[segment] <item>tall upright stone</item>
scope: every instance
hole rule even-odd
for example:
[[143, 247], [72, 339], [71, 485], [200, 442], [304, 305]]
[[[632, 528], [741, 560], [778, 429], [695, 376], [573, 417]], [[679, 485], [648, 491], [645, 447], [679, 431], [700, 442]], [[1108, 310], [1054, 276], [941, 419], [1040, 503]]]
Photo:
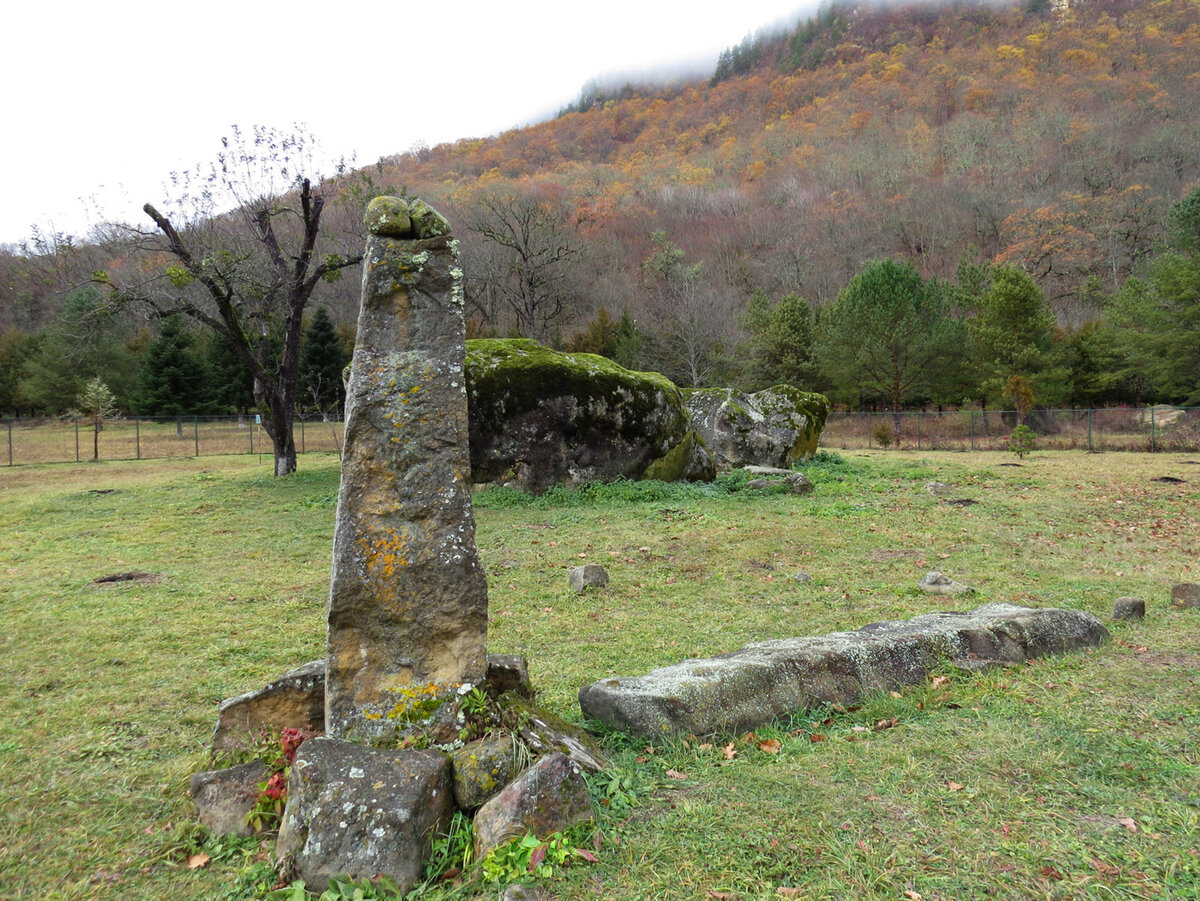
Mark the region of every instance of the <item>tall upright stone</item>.
[[357, 338], [347, 387], [346, 428], [327, 620], [326, 728], [330, 736], [371, 739], [393, 728], [388, 718], [415, 696], [427, 697], [433, 686], [482, 681], [485, 674], [487, 611], [486, 577], [477, 556], [469, 483], [468, 417], [464, 373], [463, 275], [447, 221], [425, 203], [381, 196], [370, 203], [366, 216], [368, 230]]

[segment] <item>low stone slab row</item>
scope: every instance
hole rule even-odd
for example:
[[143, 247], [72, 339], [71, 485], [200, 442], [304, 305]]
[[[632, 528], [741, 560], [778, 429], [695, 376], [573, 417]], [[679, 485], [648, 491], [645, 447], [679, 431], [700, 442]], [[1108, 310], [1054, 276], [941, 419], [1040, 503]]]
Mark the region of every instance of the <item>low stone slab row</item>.
[[707, 735], [753, 729], [786, 714], [828, 704], [854, 704], [871, 693], [923, 682], [934, 669], [945, 663], [965, 658], [1014, 662], [1096, 646], [1110, 635], [1099, 619], [1083, 611], [1050, 608], [1036, 609], [996, 602], [968, 613], [938, 612], [905, 620], [870, 624], [856, 631], [762, 642], [714, 658], [687, 660], [641, 676], [604, 679], [580, 689], [579, 700], [583, 713], [614, 728], [649, 739], [672, 734]]

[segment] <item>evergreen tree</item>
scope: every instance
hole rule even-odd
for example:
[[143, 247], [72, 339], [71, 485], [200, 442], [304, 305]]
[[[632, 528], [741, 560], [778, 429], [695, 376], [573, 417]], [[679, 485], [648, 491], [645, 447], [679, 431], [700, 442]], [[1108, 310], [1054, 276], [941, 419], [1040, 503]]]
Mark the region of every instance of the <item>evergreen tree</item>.
[[180, 316], [171, 316], [162, 320], [158, 336], [147, 347], [139, 373], [139, 382], [132, 399], [132, 407], [137, 414], [148, 416], [178, 416], [206, 413], [212, 410], [204, 365], [191, 350], [195, 339], [186, 330]]
[[209, 336], [202, 356], [208, 376], [210, 399], [219, 410], [233, 410], [241, 414], [246, 413], [255, 406], [252, 375], [228, 339], [218, 331]]
[[345, 399], [343, 372], [350, 360], [329, 316], [324, 307], [319, 306], [306, 332], [301, 351], [300, 372], [300, 400], [303, 405], [310, 406], [321, 412], [325, 418], [341, 409]]
[[820, 379], [813, 352], [814, 330], [812, 311], [807, 302], [794, 294], [787, 295], [772, 308], [766, 295], [760, 291], [751, 298], [744, 323], [750, 334], [750, 358], [747, 364], [747, 381], [753, 391], [783, 382], [806, 390], [817, 390]]
[[134, 358], [126, 343], [130, 335], [126, 324], [103, 304], [100, 294], [93, 288], [83, 288], [68, 295], [56, 321], [45, 330], [37, 350], [26, 362], [19, 390], [30, 407], [55, 415], [69, 411], [89, 380], [99, 377], [116, 396], [118, 404], [124, 405], [136, 373]]

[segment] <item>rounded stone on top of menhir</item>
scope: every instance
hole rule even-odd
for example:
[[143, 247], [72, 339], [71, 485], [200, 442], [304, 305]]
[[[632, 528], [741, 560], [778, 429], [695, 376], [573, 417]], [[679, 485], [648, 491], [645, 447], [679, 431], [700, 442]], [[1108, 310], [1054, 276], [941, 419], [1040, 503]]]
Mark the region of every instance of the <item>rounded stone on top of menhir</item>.
[[1112, 621], [1140, 620], [1145, 618], [1145, 602], [1141, 599], [1130, 597], [1120, 597], [1114, 601], [1112, 613]]
[[413, 238], [413, 230], [409, 204], [403, 199], [392, 196], [377, 196], [369, 202], [364, 213], [364, 223], [371, 234], [388, 237], [401, 238]]

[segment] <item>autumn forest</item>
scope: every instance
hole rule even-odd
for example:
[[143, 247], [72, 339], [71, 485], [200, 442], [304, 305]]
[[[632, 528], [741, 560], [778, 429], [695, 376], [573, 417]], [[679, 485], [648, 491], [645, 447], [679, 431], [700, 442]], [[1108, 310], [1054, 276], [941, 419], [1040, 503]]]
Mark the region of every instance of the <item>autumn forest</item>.
[[[203, 267], [182, 265], [153, 221], [113, 224], [85, 237], [37, 234], [22, 248], [0, 254], [0, 416], [70, 410], [87, 379], [103, 378], [121, 408], [149, 415], [253, 408], [246, 353], [298, 372], [297, 408], [333, 409], [357, 311], [356, 216], [368, 192], [404, 193], [427, 200], [449, 219], [461, 244], [471, 336], [528, 336], [558, 348], [604, 354], [631, 368], [660, 370], [682, 386], [798, 384], [850, 408], [1098, 406], [1155, 402], [1200, 405], [1200, 4], [1192, 0], [1028, 0], [1014, 5], [968, 2], [908, 6], [834, 2], [793, 28], [751, 35], [726, 49], [709, 78], [665, 84], [590, 84], [568, 108], [547, 121], [494, 136], [408, 150], [361, 171], [338, 172], [313, 185], [325, 203], [311, 291], [303, 300], [299, 352], [287, 342], [284, 316], [256, 295], [257, 350], [239, 351], [188, 295], [206, 285]], [[180, 216], [180, 239], [208, 248], [204, 261], [249, 260], [233, 248], [265, 241], [267, 217]], [[279, 218], [279, 237], [304, 241], [304, 227]], [[294, 185], [280, 193], [281, 206], [302, 195]]]

